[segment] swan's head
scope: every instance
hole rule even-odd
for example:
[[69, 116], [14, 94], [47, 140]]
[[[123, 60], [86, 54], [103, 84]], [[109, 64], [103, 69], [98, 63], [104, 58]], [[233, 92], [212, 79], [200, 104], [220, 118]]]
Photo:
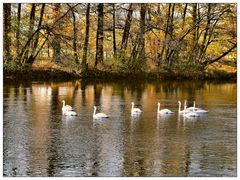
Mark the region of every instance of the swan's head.
[[96, 106], [94, 106], [94, 109], [96, 109]]
[[65, 100], [62, 100], [63, 103], [65, 103]]
[[182, 104], [180, 103], [182, 102], [178, 101], [179, 104]]
[[158, 101], [158, 106], [160, 106], [160, 103]]
[[131, 102], [132, 105], [134, 105], [134, 102]]

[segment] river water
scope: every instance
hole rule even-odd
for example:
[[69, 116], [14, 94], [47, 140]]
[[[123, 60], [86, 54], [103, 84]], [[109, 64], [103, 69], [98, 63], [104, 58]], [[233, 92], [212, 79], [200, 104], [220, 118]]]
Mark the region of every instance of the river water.
[[[3, 176], [136, 176], [237, 176], [237, 84], [229, 82], [216, 82], [200, 81], [196, 82], [186, 81], [175, 81], [153, 82], [131, 81], [101, 82], [86, 81], [53, 82], [43, 82], [35, 81], [22, 83], [18, 82], [4, 82], [3, 93]], [[210, 111], [198, 118], [185, 118], [178, 114], [178, 101], [184, 102], [185, 98], [188, 102], [188, 106], [192, 106], [195, 99], [196, 106]], [[73, 117], [62, 116], [62, 100], [73, 107], [79, 116]], [[111, 117], [104, 120], [93, 120], [93, 105], [97, 105], [97, 112], [104, 112]], [[161, 108], [167, 108], [175, 112], [169, 116], [157, 116], [157, 102], [161, 102]], [[139, 117], [131, 117], [131, 102], [135, 102], [135, 106], [144, 111]]]

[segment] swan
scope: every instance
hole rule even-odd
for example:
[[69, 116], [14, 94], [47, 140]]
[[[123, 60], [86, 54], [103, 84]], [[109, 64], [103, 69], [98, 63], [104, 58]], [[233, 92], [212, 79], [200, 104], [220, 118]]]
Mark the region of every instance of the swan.
[[142, 111], [138, 108], [134, 108], [134, 102], [130, 103], [132, 104], [131, 113], [132, 114], [140, 114]]
[[200, 116], [199, 113], [187, 111], [184, 111], [183, 114], [183, 116], [188, 118], [193, 117], [199, 117]]
[[185, 102], [185, 107], [188, 112], [189, 111], [199, 113], [205, 113], [209, 112], [205, 110], [200, 108], [195, 107], [195, 101], [193, 101], [193, 107], [186, 108], [187, 107], [186, 104], [186, 99]]
[[158, 111], [157, 109], [158, 114], [162, 114], [161, 115], [165, 114], [169, 114], [174, 113], [168, 109], [164, 109], [160, 110], [160, 104], [158, 101]]
[[63, 113], [65, 111], [72, 111], [74, 109], [69, 105], [65, 105], [65, 100], [62, 100], [63, 105], [62, 109]]
[[64, 112], [63, 110], [63, 115], [70, 116], [77, 116], [77, 113], [74, 111], [69, 110], [65, 110]]
[[181, 114], [185, 112], [186, 110], [185, 111], [186, 107], [187, 106], [184, 106], [184, 110], [181, 110], [181, 103], [182, 102], [178, 101], [179, 107], [179, 111], [178, 109], [179, 114]]
[[103, 113], [97, 113], [96, 115], [96, 109], [97, 109], [95, 105], [94, 107], [93, 118], [96, 119], [104, 118], [108, 118], [109, 116]]
[[184, 105], [184, 109], [186, 109], [188, 111], [196, 111], [198, 108], [195, 107], [195, 101], [193, 101], [193, 106], [192, 107], [188, 107], [187, 109], [187, 100], [186, 99]]

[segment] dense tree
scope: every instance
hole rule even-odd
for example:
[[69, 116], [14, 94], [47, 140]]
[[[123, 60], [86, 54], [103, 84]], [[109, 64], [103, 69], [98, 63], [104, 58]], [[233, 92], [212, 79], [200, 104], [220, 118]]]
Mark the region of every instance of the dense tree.
[[[207, 3], [179, 4], [175, 3], [147, 4], [118, 3], [116, 4], [61, 4], [57, 3], [53, 4], [46, 3], [40, 4], [36, 3], [28, 4], [24, 3], [14, 4], [10, 4], [4, 3], [4, 37], [3, 41], [4, 51], [4, 63], [6, 64], [13, 59], [24, 64], [34, 65], [43, 62], [42, 64], [49, 64], [53, 62], [59, 67], [82, 68], [82, 72], [95, 67], [102, 68], [108, 67], [118, 69], [138, 70], [140, 71], [149, 68], [152, 70], [162, 70], [182, 66], [194, 65], [202, 70], [207, 68], [212, 64], [220, 64], [229, 65], [236, 67], [236, 43], [237, 6], [233, 3], [223, 3], [213, 4]], [[80, 62], [79, 57], [82, 56], [81, 65], [75, 65]]]

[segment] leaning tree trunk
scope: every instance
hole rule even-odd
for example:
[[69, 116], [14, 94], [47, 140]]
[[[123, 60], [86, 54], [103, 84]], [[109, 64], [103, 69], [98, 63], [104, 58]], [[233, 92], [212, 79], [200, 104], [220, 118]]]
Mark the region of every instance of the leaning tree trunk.
[[99, 62], [102, 62], [104, 57], [103, 52], [103, 23], [104, 15], [103, 10], [104, 6], [103, 3], [99, 3], [98, 6], [98, 25], [97, 29], [96, 46], [96, 56], [95, 63], [94, 67], [96, 67]]
[[211, 3], [208, 4], [207, 20], [207, 25], [206, 23], [205, 31], [202, 43], [201, 42], [201, 47], [199, 56], [198, 60], [200, 64], [201, 63], [203, 59], [205, 52], [204, 54], [204, 50], [206, 47], [207, 46], [206, 41], [209, 34], [210, 25], [211, 21]]
[[[39, 53], [36, 53], [37, 48], [39, 40], [39, 31], [36, 35], [35, 41], [34, 41], [31, 54], [27, 61], [28, 62], [26, 63], [33, 64], [34, 61], [38, 54]], [[43, 3], [42, 6], [40, 14], [40, 17], [37, 29], [40, 29], [41, 25], [42, 27], [43, 15], [44, 15], [45, 3]]]
[[[29, 23], [28, 36], [29, 38], [32, 34], [34, 29], [35, 16], [36, 4], [34, 3], [33, 2], [31, 10]], [[32, 52], [33, 48], [33, 42], [31, 41], [28, 46], [25, 52], [23, 62], [22, 62], [23, 64], [27, 63], [29, 59], [31, 56], [32, 55], [28, 55]]]
[[4, 16], [4, 39], [3, 43], [4, 51], [4, 63], [11, 61], [12, 57], [11, 52], [10, 46], [11, 48], [11, 39], [10, 35], [11, 31], [11, 4], [9, 3], [5, 3], [3, 4]]
[[164, 64], [164, 55], [166, 50], [168, 46], [168, 39], [169, 27], [171, 12], [171, 8], [172, 4], [170, 2], [168, 5], [168, 10], [166, 15], [167, 17], [166, 25], [165, 30], [164, 39], [161, 51], [160, 50], [159, 57], [158, 66], [160, 66], [160, 64]]
[[182, 29], [184, 29], [185, 25], [185, 21], [186, 17], [185, 19], [188, 5], [188, 3], [186, 3], [184, 8], [183, 17], [182, 16], [183, 21], [182, 25]]
[[87, 58], [88, 48], [89, 36], [89, 32], [90, 16], [90, 3], [87, 4], [86, 15], [86, 23], [85, 38], [83, 50], [83, 54], [82, 65], [83, 71], [84, 73], [87, 69]]
[[135, 44], [132, 50], [132, 52], [129, 61], [131, 64], [132, 68], [134, 71], [138, 69], [142, 65], [144, 65], [141, 63], [145, 63], [145, 19], [147, 7], [147, 5], [143, 3], [139, 6], [141, 6], [140, 13], [140, 27], [139, 32], [137, 36]]
[[127, 17], [125, 22], [124, 31], [122, 37], [121, 49], [124, 49], [124, 51], [127, 47], [128, 40], [131, 24], [133, 11], [132, 6], [132, 4], [130, 4], [128, 10], [128, 12]]

